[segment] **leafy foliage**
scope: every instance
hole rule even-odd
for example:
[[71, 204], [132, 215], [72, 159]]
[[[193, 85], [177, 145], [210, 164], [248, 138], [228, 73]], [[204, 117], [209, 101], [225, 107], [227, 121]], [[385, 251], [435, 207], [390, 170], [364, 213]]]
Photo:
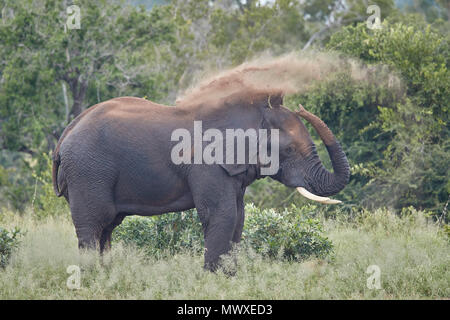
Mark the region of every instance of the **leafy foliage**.
[[[246, 212], [247, 216], [244, 228], [243, 244], [269, 258], [280, 258], [290, 260], [303, 260], [313, 256], [323, 258], [327, 257], [332, 251], [333, 245], [323, 234], [323, 228], [320, 221], [310, 217], [316, 206], [309, 206], [304, 209], [293, 207], [280, 213], [272, 209], [268, 210], [260, 210], [251, 204], [246, 206]], [[202, 227], [195, 210], [191, 210], [186, 212], [166, 214], [158, 217], [147, 218], [143, 217], [128, 217], [114, 232], [113, 237], [114, 241], [121, 241], [144, 249], [149, 255], [159, 257], [169, 254], [171, 255], [185, 251], [197, 253], [203, 249], [203, 236]]]
[[9, 231], [1, 227], [0, 228], [0, 267], [3, 268], [7, 265], [11, 255], [14, 249], [16, 249], [19, 243], [19, 240], [22, 234], [21, 230], [17, 226], [14, 230]]
[[[369, 180], [364, 189], [367, 195], [365, 202], [372, 205], [388, 205], [397, 208], [412, 205], [422, 208], [429, 208], [439, 213], [442, 209], [449, 196], [449, 176], [450, 158], [448, 157], [450, 140], [448, 128], [450, 95], [449, 47], [448, 38], [419, 20], [410, 25], [385, 21], [381, 30], [368, 30], [363, 24], [347, 27], [335, 34], [329, 42], [328, 47], [359, 58], [369, 63], [381, 63], [391, 66], [398, 71], [406, 87], [405, 95], [400, 99], [391, 100], [385, 103], [377, 101], [372, 110], [371, 121], [363, 131], [375, 133], [374, 137], [385, 141], [377, 141], [377, 149], [373, 156], [366, 157], [365, 166], [375, 168], [369, 175]], [[356, 136], [350, 144], [356, 143], [360, 136]], [[325, 113], [324, 119], [332, 121]]]
[[187, 250], [195, 252], [199, 252], [202, 248], [203, 244], [203, 234], [201, 225], [198, 219], [197, 214], [194, 210], [183, 212], [166, 214], [156, 217], [149, 218], [141, 217], [127, 217], [123, 223], [114, 230], [113, 237], [113, 241], [122, 241], [127, 244], [132, 244], [140, 248], [144, 248], [149, 255], [156, 256], [172, 255]]
[[246, 206], [246, 218], [243, 236], [243, 242], [257, 252], [265, 256], [274, 258], [278, 257], [290, 260], [294, 260], [298, 261], [313, 257], [324, 258], [331, 254], [333, 250], [333, 246], [330, 240], [323, 235], [323, 227], [321, 223], [318, 219], [312, 218], [316, 207], [312, 205], [301, 208], [292, 207], [281, 212], [271, 209], [261, 210], [251, 204]]

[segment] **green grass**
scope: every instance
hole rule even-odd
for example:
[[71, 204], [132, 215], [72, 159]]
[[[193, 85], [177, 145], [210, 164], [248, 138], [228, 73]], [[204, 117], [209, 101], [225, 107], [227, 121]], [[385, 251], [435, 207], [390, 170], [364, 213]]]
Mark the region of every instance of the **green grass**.
[[[399, 218], [384, 209], [373, 212], [364, 212], [350, 222], [335, 220], [325, 220], [325, 234], [334, 242], [334, 257], [326, 260], [312, 259], [301, 263], [269, 260], [251, 252], [240, 252], [238, 259], [238, 270], [236, 276], [228, 277], [222, 273], [212, 274], [202, 270], [203, 256], [184, 253], [161, 259], [149, 258], [141, 250], [119, 243], [101, 259], [93, 252], [79, 254], [73, 225], [68, 217], [50, 218], [37, 220], [26, 214], [22, 216], [4, 213], [0, 217], [0, 226], [8, 228], [18, 227], [26, 231], [17, 250], [13, 253], [9, 265], [4, 269], [0, 269], [0, 299], [446, 299], [450, 298], [450, 244], [447, 236], [419, 211]], [[69, 265], [79, 265], [81, 269], [81, 289], [69, 290], [65, 284], [69, 276], [66, 270]], [[381, 289], [368, 289], [366, 283], [369, 276], [366, 272], [368, 265], [378, 265], [381, 271]]]

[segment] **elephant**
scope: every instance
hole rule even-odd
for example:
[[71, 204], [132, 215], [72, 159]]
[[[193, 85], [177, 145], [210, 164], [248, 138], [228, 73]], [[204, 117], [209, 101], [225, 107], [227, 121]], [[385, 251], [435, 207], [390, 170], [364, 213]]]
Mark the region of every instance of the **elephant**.
[[[320, 119], [300, 106], [296, 112], [283, 106], [284, 93], [264, 90], [245, 91], [241, 93], [173, 106], [161, 105], [142, 98], [130, 97], [121, 97], [102, 102], [87, 109], [72, 121], [63, 132], [53, 152], [53, 184], [56, 195], [65, 197], [69, 205], [78, 241], [79, 248], [97, 249], [101, 253], [111, 247], [111, 236], [113, 229], [121, 223], [126, 216], [133, 215], [150, 216], [196, 208], [203, 228], [205, 245], [204, 266], [206, 270], [215, 271], [220, 267], [223, 256], [230, 252], [234, 245], [240, 242], [244, 224], [244, 192], [254, 180], [270, 177], [314, 200], [326, 203], [336, 202], [326, 197], [340, 192], [349, 181], [350, 173], [348, 161], [342, 147], [326, 124]], [[272, 175], [262, 174], [264, 163], [247, 161], [243, 163], [172, 163], [171, 152], [176, 143], [170, 138], [173, 131], [181, 127], [193, 133], [193, 122], [200, 120], [204, 128], [215, 128], [222, 132], [229, 128], [247, 130], [252, 128], [257, 129], [278, 130], [278, 169]], [[301, 119], [308, 121], [316, 131], [327, 148], [334, 172], [330, 172], [323, 166], [307, 128]]]

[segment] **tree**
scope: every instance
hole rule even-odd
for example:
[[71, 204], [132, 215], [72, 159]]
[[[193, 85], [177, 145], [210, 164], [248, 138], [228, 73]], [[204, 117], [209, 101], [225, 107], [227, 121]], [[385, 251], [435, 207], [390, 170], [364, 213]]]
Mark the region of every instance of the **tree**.
[[[66, 22], [69, 18], [66, 11], [69, 6], [67, 1], [46, 0], [43, 6], [34, 6], [32, 1], [3, 1], [2, 6], [6, 12], [12, 13], [7, 17], [2, 17], [3, 24], [0, 24], [0, 37], [2, 41], [0, 51], [3, 59], [0, 69], [1, 74], [0, 103], [5, 106], [0, 111], [2, 133], [0, 138], [3, 147], [7, 149], [32, 153], [42, 149], [42, 141], [47, 140], [47, 148], [51, 148], [53, 139], [58, 137], [65, 125], [85, 108], [93, 103], [92, 99], [87, 99], [89, 90], [104, 88], [107, 96], [113, 92], [123, 92], [124, 87], [140, 87], [139, 94], [150, 95], [160, 90], [151, 91], [152, 87], [151, 79], [158, 75], [152, 74], [152, 62], [142, 63], [153, 46], [166, 42], [170, 44], [173, 40], [174, 23], [168, 7], [156, 7], [149, 13], [145, 9], [127, 6], [115, 1], [79, 1], [81, 29], [68, 29]], [[150, 77], [147, 81], [142, 79], [143, 75]], [[142, 51], [136, 52], [139, 47]]]
[[384, 147], [382, 162], [377, 165], [366, 188], [366, 204], [388, 205], [398, 208], [411, 205], [421, 208], [429, 208], [439, 213], [444, 207], [450, 194], [449, 175], [450, 160], [449, 156], [450, 140], [448, 127], [449, 117], [450, 92], [449, 49], [448, 37], [420, 21], [410, 25], [385, 21], [382, 29], [370, 31], [363, 24], [346, 27], [332, 37], [328, 47], [361, 59], [369, 63], [382, 63], [391, 67], [399, 73], [407, 89], [404, 98], [389, 106], [379, 106], [376, 121], [372, 124], [383, 134], [391, 137]]
[[41, 171], [47, 170], [46, 160], [43, 155], [53, 149], [55, 143], [65, 126], [85, 108], [101, 101], [124, 94], [151, 97], [154, 101], [163, 100], [179, 78], [171, 66], [172, 55], [166, 55], [175, 45], [175, 25], [170, 6], [154, 7], [151, 12], [141, 8], [127, 6], [120, 2], [101, 0], [95, 2], [83, 0], [75, 2], [80, 9], [81, 29], [67, 29], [69, 1], [46, 0], [38, 2], [29, 0], [20, 1], [0, 0], [0, 149], [0, 168], [4, 178], [0, 179], [2, 192], [15, 208], [21, 209], [38, 189], [37, 181], [32, 175], [42, 176]]
[[306, 0], [304, 3], [305, 20], [313, 23], [310, 27], [312, 33], [302, 49], [307, 50], [317, 40], [328, 41], [329, 36], [342, 27], [349, 25], [353, 25], [368, 20], [367, 8], [371, 5], [377, 5], [380, 9], [383, 19], [396, 11], [392, 0], [381, 0], [376, 2], [356, 0]]

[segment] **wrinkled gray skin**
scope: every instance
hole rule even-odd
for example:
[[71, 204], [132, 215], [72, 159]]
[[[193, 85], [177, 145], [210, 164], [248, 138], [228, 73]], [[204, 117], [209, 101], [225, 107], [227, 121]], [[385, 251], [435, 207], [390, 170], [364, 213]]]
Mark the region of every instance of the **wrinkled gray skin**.
[[[275, 128], [280, 130], [280, 169], [273, 178], [290, 187], [304, 187], [315, 195], [326, 196], [335, 194], [344, 188], [349, 178], [349, 166], [344, 153], [331, 132], [321, 120], [306, 111], [294, 113], [282, 106], [282, 97], [265, 95], [252, 98], [251, 103], [239, 98], [225, 102], [223, 107], [212, 107], [203, 105], [172, 107], [159, 105], [144, 99], [129, 97], [116, 98], [91, 107], [75, 119], [64, 131], [54, 152], [53, 178], [56, 195], [65, 197], [69, 204], [80, 248], [97, 248], [102, 252], [110, 247], [112, 230], [128, 215], [139, 215], [150, 216], [196, 208], [203, 226], [205, 243], [205, 268], [214, 271], [220, 265], [220, 256], [229, 252], [233, 243], [240, 242], [244, 221], [244, 204], [243, 199], [246, 187], [257, 179], [262, 178], [259, 164], [221, 165], [189, 164], [175, 165], [171, 160], [171, 149], [177, 142], [171, 142], [171, 132], [178, 128], [187, 128], [193, 134], [193, 120], [203, 120], [203, 132], [209, 128], [228, 129]], [[333, 165], [334, 173], [330, 173], [323, 167], [310, 136], [300, 116], [310, 122], [317, 131], [326, 145]]]

